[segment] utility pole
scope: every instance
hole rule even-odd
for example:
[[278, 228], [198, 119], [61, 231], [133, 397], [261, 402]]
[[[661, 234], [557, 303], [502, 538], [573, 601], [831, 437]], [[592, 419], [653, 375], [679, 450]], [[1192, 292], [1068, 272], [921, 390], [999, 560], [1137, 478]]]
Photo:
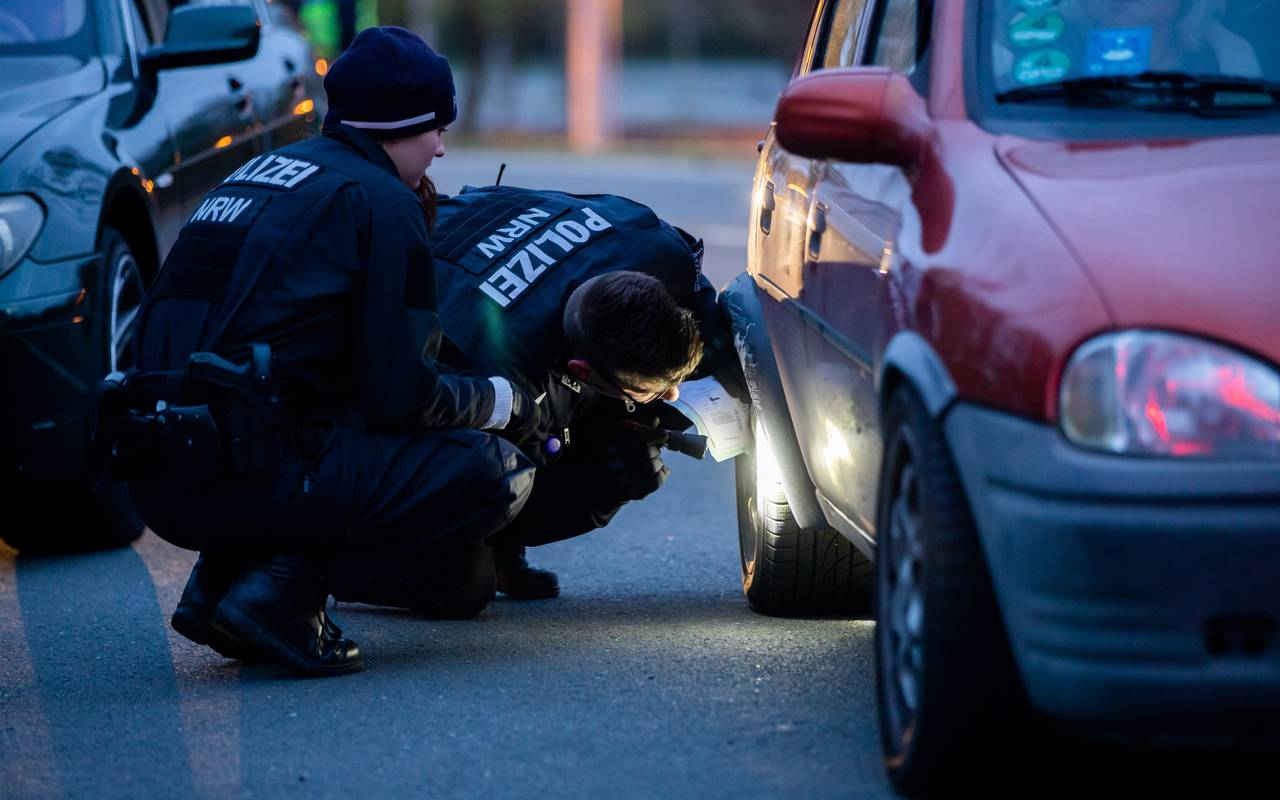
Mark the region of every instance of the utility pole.
[[617, 93], [618, 69], [621, 47], [621, 14], [622, 0], [566, 0], [567, 29], [566, 40], [566, 113], [569, 145], [575, 150], [584, 151], [598, 150], [607, 144], [616, 131], [616, 108], [613, 101]]
[[432, 47], [438, 50], [442, 49], [437, 37], [435, 0], [409, 0], [405, 9], [406, 25], [409, 29], [417, 33]]

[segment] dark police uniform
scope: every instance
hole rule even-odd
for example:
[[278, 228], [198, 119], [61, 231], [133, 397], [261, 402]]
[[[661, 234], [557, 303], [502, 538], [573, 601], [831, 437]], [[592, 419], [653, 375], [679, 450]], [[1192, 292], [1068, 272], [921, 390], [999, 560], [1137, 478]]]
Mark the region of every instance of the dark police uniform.
[[485, 537], [509, 522], [523, 503], [532, 481], [532, 464], [514, 445], [475, 429], [489, 421], [496, 397], [489, 380], [459, 374], [435, 362], [442, 340], [435, 277], [422, 206], [379, 144], [359, 129], [333, 124], [324, 135], [248, 161], [205, 198], [179, 237], [142, 309], [135, 339], [135, 367], [142, 371], [181, 370], [192, 352], [210, 350], [236, 362], [247, 358], [251, 342], [269, 344], [287, 415], [280, 466], [271, 475], [202, 474], [177, 460], [153, 476], [132, 481], [132, 493], [145, 521], [164, 539], [184, 547], [205, 551], [330, 553], [344, 568], [330, 571], [330, 591], [340, 598], [388, 597], [416, 583], [410, 567], [426, 553], [448, 553]]
[[[531, 396], [541, 397], [549, 413], [534, 445], [554, 436], [565, 444], [557, 459], [539, 467], [532, 497], [517, 519], [500, 537], [503, 542], [536, 545], [571, 537], [607, 524], [623, 503], [601, 490], [599, 458], [616, 423], [627, 415], [625, 404], [573, 379], [565, 366], [573, 354], [563, 330], [562, 315], [570, 294], [587, 279], [618, 270], [633, 270], [659, 278], [680, 306], [693, 311], [704, 340], [704, 357], [695, 378], [737, 363], [726, 326], [716, 304], [716, 291], [701, 272], [702, 243], [658, 218], [650, 208], [621, 197], [605, 195], [581, 196], [498, 186], [468, 189], [440, 203], [438, 222], [431, 242], [436, 261], [444, 326], [466, 366], [484, 374], [501, 374], [521, 384]], [[636, 410], [638, 416], [662, 415], [684, 419], [663, 403]]]

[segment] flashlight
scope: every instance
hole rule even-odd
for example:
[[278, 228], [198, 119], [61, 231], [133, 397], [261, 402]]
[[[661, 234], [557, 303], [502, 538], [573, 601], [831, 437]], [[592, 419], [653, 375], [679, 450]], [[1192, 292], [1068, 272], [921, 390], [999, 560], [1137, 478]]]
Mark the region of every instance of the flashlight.
[[674, 431], [668, 431], [668, 436], [665, 447], [671, 450], [687, 455], [696, 459], [703, 459], [708, 451], [708, 437], [694, 433], [686, 433]]

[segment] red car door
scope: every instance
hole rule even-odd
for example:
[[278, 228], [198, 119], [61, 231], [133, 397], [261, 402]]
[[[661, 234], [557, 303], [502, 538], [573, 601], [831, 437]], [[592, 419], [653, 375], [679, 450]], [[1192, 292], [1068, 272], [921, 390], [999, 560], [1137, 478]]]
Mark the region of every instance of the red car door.
[[[749, 259], [752, 274], [774, 301], [762, 304], [792, 420], [806, 464], [816, 483], [823, 474], [822, 450], [826, 434], [823, 412], [828, 400], [821, 364], [831, 359], [825, 353], [827, 345], [815, 326], [821, 301], [806, 252], [809, 247], [813, 183], [819, 164], [785, 151], [778, 143], [772, 129], [764, 141], [753, 205]], [[817, 70], [849, 64], [867, 0], [820, 0], [815, 7], [806, 44], [797, 65], [795, 78]]]

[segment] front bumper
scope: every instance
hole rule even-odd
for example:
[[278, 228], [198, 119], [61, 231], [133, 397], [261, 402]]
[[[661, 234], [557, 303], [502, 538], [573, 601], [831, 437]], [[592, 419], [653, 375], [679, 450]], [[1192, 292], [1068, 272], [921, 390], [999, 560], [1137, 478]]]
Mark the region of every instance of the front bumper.
[[24, 260], [0, 280], [0, 367], [4, 389], [0, 403], [0, 474], [25, 476], [34, 479], [69, 477], [79, 473], [88, 431], [88, 416], [91, 390], [104, 373], [104, 322], [98, 316], [101, 305], [94, 293], [100, 281], [101, 258], [95, 255], [58, 262], [42, 263]]
[[1019, 671], [1033, 706], [1060, 721], [1122, 732], [1203, 735], [1275, 734], [1280, 727], [1280, 463], [1146, 459], [1092, 453], [1073, 446], [1053, 427], [962, 403], [948, 412], [944, 428], [970, 501]]

